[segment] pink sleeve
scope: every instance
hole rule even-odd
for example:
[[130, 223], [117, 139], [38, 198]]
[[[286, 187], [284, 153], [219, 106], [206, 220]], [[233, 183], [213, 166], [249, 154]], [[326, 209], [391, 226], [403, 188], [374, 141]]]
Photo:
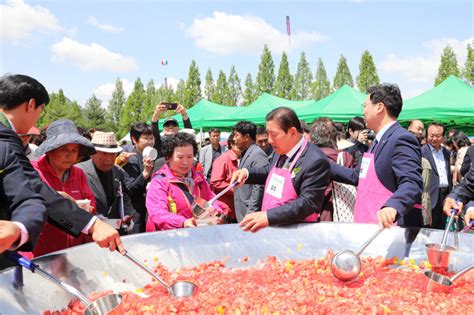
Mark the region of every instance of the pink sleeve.
[[167, 181], [154, 178], [151, 183], [146, 196], [146, 206], [148, 213], [149, 220], [160, 230], [165, 230], [178, 228], [182, 228], [186, 218], [178, 214], [172, 213], [169, 211], [168, 196], [168, 188], [169, 184]]
[[[203, 183], [201, 189], [201, 197], [205, 199], [206, 200], [210, 200], [216, 195], [211, 191], [210, 186], [206, 181], [203, 181]], [[214, 203], [213, 207], [218, 211], [216, 212], [226, 215], [230, 213], [231, 211], [228, 205], [218, 200]]]
[[214, 161], [214, 162], [212, 166], [212, 170], [211, 175], [210, 184], [214, 191], [219, 192], [226, 188], [228, 185], [227, 181], [226, 183], [227, 167], [226, 160], [223, 158], [219, 158]]

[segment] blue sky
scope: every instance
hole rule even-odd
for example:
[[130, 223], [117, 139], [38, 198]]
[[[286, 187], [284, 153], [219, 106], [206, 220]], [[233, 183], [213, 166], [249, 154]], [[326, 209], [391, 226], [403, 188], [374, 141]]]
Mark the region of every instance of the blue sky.
[[[372, 53], [381, 81], [398, 83], [405, 98], [413, 97], [432, 87], [443, 48], [449, 43], [457, 54], [459, 64], [464, 65], [467, 43], [474, 41], [474, 1], [309, 1], [128, 1], [57, 0], [41, 1], [0, 1], [1, 26], [0, 73], [26, 73], [40, 80], [50, 92], [62, 88], [67, 96], [83, 105], [93, 93], [105, 102], [110, 98], [115, 80], [120, 77], [124, 82], [126, 92], [130, 91], [136, 78], [140, 77], [145, 84], [152, 78], [156, 85], [163, 83], [165, 76], [172, 83], [181, 78], [186, 79], [191, 60], [196, 59], [203, 81], [207, 69], [211, 68], [215, 80], [220, 69], [228, 74], [231, 66], [235, 65], [242, 84], [249, 71], [255, 79], [263, 45], [269, 43], [277, 72], [282, 50], [288, 53], [291, 73], [295, 74], [301, 51], [305, 52], [314, 76], [318, 57], [322, 58], [331, 82], [334, 76], [341, 52], [346, 57], [354, 80], [358, 72], [360, 57], [366, 48]], [[285, 18], [290, 15], [292, 34], [290, 47], [286, 33]], [[169, 60], [167, 66], [161, 66], [161, 59]]]

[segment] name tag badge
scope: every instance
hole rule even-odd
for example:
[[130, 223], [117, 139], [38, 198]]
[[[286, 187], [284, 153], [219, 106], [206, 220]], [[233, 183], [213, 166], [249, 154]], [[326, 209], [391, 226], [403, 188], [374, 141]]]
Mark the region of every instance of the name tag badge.
[[267, 193], [277, 198], [282, 198], [284, 183], [285, 185], [285, 178], [275, 173], [272, 173], [269, 183], [269, 184], [266, 188], [266, 193]]
[[359, 178], [361, 178], [365, 179], [367, 175], [370, 164], [372, 160], [372, 159], [367, 157], [363, 157], [361, 162], [361, 166], [359, 174]]

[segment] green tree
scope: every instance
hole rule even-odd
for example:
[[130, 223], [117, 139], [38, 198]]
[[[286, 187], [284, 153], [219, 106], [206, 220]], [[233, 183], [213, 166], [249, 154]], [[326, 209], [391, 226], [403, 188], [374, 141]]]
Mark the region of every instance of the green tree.
[[241, 82], [234, 65], [232, 65], [229, 75], [227, 83], [228, 97], [228, 101], [226, 105], [235, 106], [237, 106], [240, 100], [242, 93]]
[[147, 87], [145, 91], [145, 94], [144, 109], [141, 116], [141, 121], [146, 121], [150, 120], [153, 114], [155, 107], [156, 94], [156, 90], [155, 85], [153, 80], [150, 80], [147, 85]]
[[290, 94], [292, 89], [293, 81], [292, 75], [291, 75], [288, 62], [287, 56], [285, 52], [283, 52], [281, 59], [279, 68], [278, 73], [275, 84], [273, 94], [279, 97], [290, 99]]
[[312, 76], [311, 70], [305, 56], [305, 52], [302, 52], [293, 84], [293, 95], [294, 99], [299, 100], [306, 100], [311, 98], [311, 90], [313, 77]]
[[265, 45], [261, 56], [261, 60], [259, 66], [259, 70], [257, 76], [255, 87], [255, 91], [257, 96], [265, 92], [268, 93], [272, 93], [275, 79], [274, 70], [274, 65], [271, 53], [267, 45]]
[[212, 98], [212, 102], [224, 105], [228, 105], [229, 99], [229, 93], [228, 89], [226, 76], [224, 72], [220, 69], [217, 79], [213, 97]]
[[188, 78], [186, 82], [185, 98], [183, 104], [187, 108], [191, 107], [201, 99], [201, 82], [199, 70], [195, 61], [196, 60], [192, 60], [192, 62], [189, 68]]
[[334, 79], [333, 87], [335, 91], [344, 85], [347, 85], [353, 87], [354, 83], [353, 84], [353, 79], [348, 66], [346, 58], [341, 54], [338, 64], [337, 70]]
[[181, 78], [177, 85], [176, 90], [174, 94], [174, 100], [179, 103], [182, 104], [184, 103], [185, 93], [186, 88], [186, 84], [184, 80], [182, 79]]
[[474, 83], [474, 49], [471, 45], [471, 43], [469, 43], [467, 47], [467, 56], [464, 67], [463, 76], [465, 80], [467, 80], [472, 86]]
[[441, 60], [437, 75], [435, 79], [434, 85], [436, 86], [442, 82], [451, 75], [456, 75], [454, 76], [460, 77], [460, 73], [457, 61], [456, 55], [452, 48], [448, 44], [444, 49], [443, 53], [441, 57]]
[[126, 101], [125, 92], [123, 88], [123, 83], [118, 77], [115, 83], [115, 88], [112, 94], [112, 98], [109, 101], [108, 107], [107, 120], [112, 128], [111, 129], [117, 133], [120, 122], [123, 108]]
[[69, 107], [68, 111], [68, 115], [69, 119], [73, 121], [78, 127], [83, 127], [84, 123], [83, 118], [83, 114], [81, 108], [78, 104], [77, 101], [73, 101]]
[[368, 87], [380, 84], [380, 80], [377, 73], [377, 70], [372, 57], [368, 50], [365, 50], [361, 58], [359, 66], [359, 74], [356, 79], [358, 89], [362, 92], [365, 93]]
[[246, 77], [245, 84], [245, 89], [243, 97], [243, 104], [244, 106], [249, 104], [253, 102], [257, 98], [254, 83], [252, 77], [250, 73], [248, 73]]
[[66, 98], [61, 88], [58, 93], [54, 93], [54, 92], [50, 94], [50, 101], [43, 112], [39, 124], [40, 127], [44, 127], [55, 121], [59, 119], [69, 119], [69, 107], [66, 102]]
[[321, 58], [319, 58], [318, 61], [318, 65], [315, 80], [313, 83], [313, 87], [312, 91], [313, 97], [315, 100], [319, 100], [327, 96], [331, 93], [330, 83], [327, 77], [327, 75], [323, 62]]
[[94, 128], [98, 130], [103, 130], [107, 131], [107, 123], [105, 117], [106, 117], [106, 113], [105, 109], [101, 107], [101, 102], [95, 95], [91, 95], [93, 96], [87, 100], [83, 113], [84, 115], [84, 122], [83, 127], [86, 129]]
[[134, 84], [134, 88], [132, 92], [129, 96], [127, 100], [123, 109], [119, 125], [118, 136], [120, 138], [124, 136], [129, 130], [131, 125], [137, 122], [141, 122], [141, 113], [143, 112], [145, 103], [145, 90], [140, 78], [137, 78]]
[[211, 69], [209, 68], [206, 74], [204, 90], [204, 94], [207, 100], [211, 100], [214, 94], [215, 86], [212, 74]]

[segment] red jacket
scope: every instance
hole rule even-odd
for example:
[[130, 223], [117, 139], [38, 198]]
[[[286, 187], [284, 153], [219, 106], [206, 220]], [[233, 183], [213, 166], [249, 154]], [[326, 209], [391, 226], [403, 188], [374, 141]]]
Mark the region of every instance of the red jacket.
[[[238, 158], [232, 150], [228, 150], [220, 156], [213, 162], [212, 171], [211, 175], [210, 182], [211, 187], [216, 194], [227, 188], [230, 183], [231, 178], [233, 173], [238, 169]], [[236, 218], [235, 214], [234, 205], [234, 189], [231, 189], [220, 198], [220, 202], [221, 201], [228, 205], [231, 210], [230, 214], [232, 218]]]
[[[96, 203], [94, 195], [88, 185], [86, 177], [83, 171], [79, 168], [75, 166], [71, 167], [67, 180], [63, 183], [56, 175], [52, 169], [45, 155], [36, 160], [31, 162], [33, 166], [39, 174], [42, 180], [52, 188], [57, 191], [64, 191], [76, 200], [86, 199], [90, 199], [95, 212]], [[58, 228], [46, 222], [32, 253], [34, 257], [44, 255], [52, 252], [87, 243], [91, 241], [90, 236], [82, 234], [77, 238], [67, 234]]]

